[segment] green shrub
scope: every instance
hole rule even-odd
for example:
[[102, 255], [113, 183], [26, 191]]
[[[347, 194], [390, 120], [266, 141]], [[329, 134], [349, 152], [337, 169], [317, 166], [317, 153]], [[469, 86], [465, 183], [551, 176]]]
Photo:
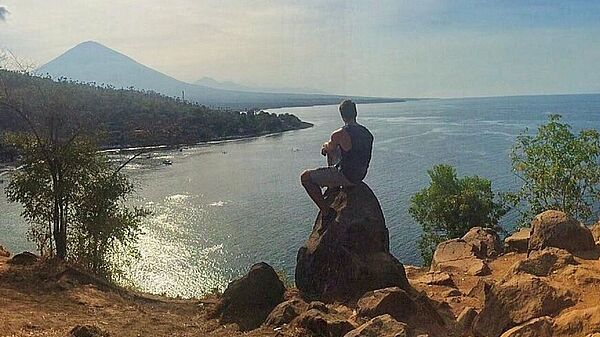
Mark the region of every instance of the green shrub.
[[550, 115], [547, 124], [541, 125], [535, 135], [528, 135], [526, 130], [518, 137], [511, 154], [513, 170], [523, 183], [518, 191], [505, 194], [505, 199], [516, 207], [521, 214], [521, 227], [529, 226], [531, 219], [537, 214], [549, 209], [554, 209], [562, 211], [582, 221], [592, 220], [596, 214], [600, 198], [600, 135], [598, 131], [593, 129], [582, 130], [577, 135], [572, 132], [569, 124], [561, 122], [561, 115]]
[[416, 221], [422, 225], [423, 233], [418, 243], [424, 262], [429, 265], [436, 247], [440, 242], [450, 239], [461, 237], [473, 227], [479, 226], [490, 228], [496, 228], [499, 220], [507, 211], [502, 201], [495, 201], [495, 195], [492, 190], [490, 181], [477, 176], [458, 178], [455, 170], [451, 165], [440, 164], [427, 171], [430, 178], [430, 185], [414, 195], [411, 199], [409, 212]]

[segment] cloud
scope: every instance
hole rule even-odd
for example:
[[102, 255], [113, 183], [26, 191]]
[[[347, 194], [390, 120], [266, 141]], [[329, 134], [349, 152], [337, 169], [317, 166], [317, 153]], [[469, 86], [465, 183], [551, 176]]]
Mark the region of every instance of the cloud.
[[4, 6], [0, 6], [0, 21], [5, 21], [7, 16], [10, 12]]

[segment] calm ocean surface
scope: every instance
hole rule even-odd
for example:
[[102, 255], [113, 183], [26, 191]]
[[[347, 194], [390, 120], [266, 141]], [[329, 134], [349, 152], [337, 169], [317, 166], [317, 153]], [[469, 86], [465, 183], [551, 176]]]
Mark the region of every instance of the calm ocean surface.
[[[128, 277], [142, 290], [186, 297], [197, 296], [215, 287], [222, 287], [231, 279], [243, 273], [255, 262], [265, 261], [293, 277], [296, 252], [308, 235], [316, 215], [316, 210], [300, 185], [298, 176], [303, 169], [316, 167], [324, 163], [319, 147], [341, 123], [336, 105], [314, 107], [274, 109], [276, 113], [289, 112], [315, 124], [313, 128], [253, 139], [203, 145], [178, 151], [157, 151], [148, 159], [139, 159], [127, 169], [139, 186], [134, 203], [145, 206], [155, 213], [145, 221], [144, 234], [139, 243], [142, 256], [128, 273]], [[409, 197], [428, 183], [426, 170], [438, 163], [449, 163], [457, 168], [459, 175], [479, 175], [492, 180], [494, 189], [504, 191], [518, 186], [516, 179], [511, 173], [508, 155], [515, 138], [524, 128], [534, 129], [546, 120], [548, 114], [558, 113], [576, 129], [600, 127], [600, 95], [570, 95], [432, 100], [387, 104], [359, 105], [359, 121], [370, 129], [375, 137], [373, 160], [366, 180], [380, 200], [390, 232], [391, 251], [405, 264], [420, 264], [416, 243], [421, 230], [407, 212]], [[24, 240], [25, 224], [19, 216], [20, 208], [16, 205], [8, 204], [3, 193], [0, 197], [0, 243], [13, 252], [35, 248]], [[503, 221], [506, 228], [512, 227], [511, 215]], [[165, 159], [173, 160], [173, 165], [167, 166], [160, 164]]]

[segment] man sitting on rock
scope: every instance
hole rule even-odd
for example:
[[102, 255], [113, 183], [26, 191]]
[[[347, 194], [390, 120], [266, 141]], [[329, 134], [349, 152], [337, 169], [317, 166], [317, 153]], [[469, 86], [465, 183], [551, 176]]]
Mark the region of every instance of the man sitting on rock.
[[301, 182], [310, 197], [318, 207], [321, 213], [323, 230], [336, 216], [336, 211], [328, 205], [323, 196], [321, 187], [336, 188], [354, 185], [360, 183], [366, 175], [371, 158], [373, 140], [373, 136], [367, 128], [356, 122], [357, 111], [355, 103], [350, 100], [345, 100], [340, 104], [339, 109], [344, 126], [332, 133], [330, 140], [324, 143], [321, 150], [321, 154], [327, 157], [327, 166], [305, 171], [301, 174]]

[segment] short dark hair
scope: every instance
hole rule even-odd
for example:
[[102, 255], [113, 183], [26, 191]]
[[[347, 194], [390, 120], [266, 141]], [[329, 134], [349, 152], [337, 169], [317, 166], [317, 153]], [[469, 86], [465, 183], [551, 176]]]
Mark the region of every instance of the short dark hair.
[[352, 120], [356, 118], [357, 114], [356, 104], [352, 101], [348, 99], [343, 101], [342, 101], [339, 107], [339, 110], [341, 115], [344, 120]]

